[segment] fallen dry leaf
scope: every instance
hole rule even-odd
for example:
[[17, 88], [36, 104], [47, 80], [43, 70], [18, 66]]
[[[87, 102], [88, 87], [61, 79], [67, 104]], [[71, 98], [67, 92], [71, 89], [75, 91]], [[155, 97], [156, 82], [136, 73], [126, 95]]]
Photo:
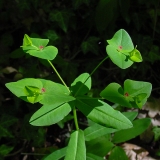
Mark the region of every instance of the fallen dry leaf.
[[130, 160], [146, 160], [143, 158], [147, 158], [145, 157], [150, 153], [143, 148], [134, 144], [126, 143], [125, 142], [122, 146], [122, 147], [125, 151], [127, 156], [128, 156]]
[[142, 110], [147, 110], [148, 111], [148, 115], [150, 118], [154, 118], [157, 114], [160, 115], [160, 99], [152, 98], [152, 101], [148, 102], [146, 102], [146, 103], [142, 108]]
[[2, 68], [2, 73], [9, 74], [15, 72], [16, 72], [18, 71], [14, 68], [9, 66], [5, 68], [3, 70]]

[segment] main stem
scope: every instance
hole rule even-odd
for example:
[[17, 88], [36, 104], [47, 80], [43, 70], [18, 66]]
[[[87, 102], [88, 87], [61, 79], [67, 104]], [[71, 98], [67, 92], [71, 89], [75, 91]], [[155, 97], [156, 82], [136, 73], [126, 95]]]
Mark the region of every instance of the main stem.
[[[62, 78], [54, 66], [51, 62], [51, 61], [48, 60], [49, 63], [52, 67], [61, 81], [67, 89], [69, 91], [70, 93], [70, 91], [66, 84], [63, 80]], [[76, 109], [74, 106], [73, 111], [74, 120], [76, 129], [76, 130], [80, 130], [79, 129], [77, 117]]]
[[[69, 92], [70, 92], [70, 91], [66, 84], [63, 80], [58, 72], [54, 66], [51, 62], [51, 61], [48, 60], [48, 61], [56, 73], [57, 75], [60, 79]], [[73, 113], [74, 119], [76, 130], [79, 130], [78, 122], [77, 117], [76, 109], [74, 105], [73, 109]], [[92, 75], [103, 62], [107, 59], [108, 59], [108, 56], [104, 58], [94, 69], [85, 81], [84, 83], [85, 85], [86, 81], [90, 78], [89, 77], [93, 76]], [[79, 88], [80, 89], [82, 86]]]

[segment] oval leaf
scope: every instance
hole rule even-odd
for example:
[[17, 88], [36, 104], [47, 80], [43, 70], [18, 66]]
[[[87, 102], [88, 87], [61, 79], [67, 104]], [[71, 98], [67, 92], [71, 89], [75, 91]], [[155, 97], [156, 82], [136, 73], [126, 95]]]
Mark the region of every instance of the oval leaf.
[[29, 122], [30, 122], [31, 125], [38, 126], [42, 126], [51, 125], [56, 123], [63, 119], [66, 115], [68, 115], [71, 110], [71, 108], [70, 104], [66, 103], [58, 104], [59, 103], [55, 103], [51, 105], [45, 105], [43, 106], [37, 111], [33, 114]]
[[58, 52], [58, 49], [56, 47], [52, 46], [48, 46], [40, 50], [29, 50], [26, 52], [33, 56], [44, 59], [49, 60], [53, 60], [56, 56]]
[[117, 146], [113, 148], [109, 157], [109, 160], [129, 160], [129, 159], [126, 154], [125, 152], [121, 147]]
[[129, 97], [133, 97], [134, 101], [135, 102], [131, 102], [131, 105], [136, 108], [142, 108], [142, 107], [146, 102], [148, 97], [150, 96], [152, 88], [152, 84], [148, 82], [138, 81], [136, 81], [128, 79], [126, 81], [125, 79], [124, 86], [124, 93], [127, 93]]
[[132, 128], [123, 130], [116, 132], [112, 140], [113, 143], [121, 143], [129, 140], [136, 137], [137, 136], [144, 132], [149, 126], [151, 122], [152, 121], [148, 118], [143, 118], [145, 119], [140, 119], [133, 121], [133, 126]]
[[[41, 90], [43, 87], [43, 85], [41, 81], [37, 79], [31, 78], [27, 78], [20, 80], [16, 82], [12, 82], [5, 84], [8, 89], [14, 94], [18, 97], [24, 100], [25, 101], [32, 103], [34, 103], [39, 102], [42, 98], [42, 94], [43, 94]], [[27, 90], [26, 88], [27, 86]]]
[[118, 50], [123, 53], [127, 53], [132, 51], [134, 48], [134, 46], [130, 36], [129, 35], [124, 29], [121, 29], [116, 32], [111, 40], [107, 40], [108, 44], [114, 46], [114, 48]]
[[98, 156], [91, 153], [87, 153], [87, 158], [86, 156], [87, 159], [85, 160], [104, 160], [104, 158]]
[[75, 100], [76, 99], [72, 96], [68, 96], [70, 95], [70, 93], [67, 88], [63, 85], [58, 83], [53, 82], [49, 80], [40, 79], [38, 79], [42, 82], [44, 91], [43, 92], [43, 98], [40, 102], [41, 104], [50, 105], [56, 103], [67, 102]]
[[57, 160], [58, 160], [64, 157], [66, 154], [67, 147], [60, 149], [55, 151], [43, 159], [46, 160], [54, 160], [52, 159]]
[[87, 141], [86, 143], [87, 153], [91, 153], [102, 157], [106, 156], [109, 151], [113, 148], [114, 144], [111, 142], [110, 142], [109, 138], [110, 140], [110, 135], [104, 135], [106, 136], [102, 136], [92, 140], [91, 141]]
[[79, 131], [74, 131], [71, 135], [69, 143], [67, 149], [66, 155], [64, 160], [85, 160], [86, 158], [86, 148], [85, 143], [84, 134], [82, 130], [77, 130]]
[[88, 73], [84, 73], [80, 75], [79, 75], [74, 81], [71, 85], [70, 91], [71, 89], [72, 95], [78, 96], [76, 95], [83, 95], [87, 93], [91, 88], [91, 78], [89, 74]]
[[139, 81], [135, 81], [127, 79], [124, 83], [124, 91], [123, 89], [120, 85], [116, 83], [112, 83], [107, 86], [100, 94], [101, 96], [110, 101], [114, 103], [117, 103], [123, 106], [128, 107], [140, 108], [146, 103], [147, 99], [149, 96], [151, 92], [152, 86], [152, 84], [148, 82]]
[[119, 84], [115, 83], [111, 83], [100, 93], [100, 97], [101, 96], [110, 101], [114, 103], [117, 103], [123, 106], [130, 107], [131, 107], [131, 104], [130, 104], [128, 99], [125, 98], [123, 89]]
[[134, 48], [132, 41], [129, 35], [124, 29], [120, 29], [120, 30], [116, 32], [111, 40], [107, 40], [107, 41], [109, 44], [108, 46], [107, 44], [106, 50], [108, 55], [114, 64], [115, 64], [122, 69], [125, 69], [129, 67], [133, 64], [133, 60], [132, 62], [129, 58], [129, 52], [131, 52]]
[[84, 130], [85, 138], [86, 141], [89, 141], [98, 137], [102, 136], [106, 134], [113, 133], [116, 131], [117, 131], [117, 129], [109, 128], [102, 126], [98, 124], [95, 124], [89, 127]]
[[97, 99], [90, 98], [86, 96], [80, 96], [82, 97], [78, 97], [76, 103], [76, 107], [88, 118], [97, 123], [103, 126], [107, 127], [111, 127], [117, 129], [122, 129], [131, 128], [132, 126], [132, 124], [129, 119], [126, 118], [123, 114], [118, 111], [115, 110], [110, 106], [108, 104]]

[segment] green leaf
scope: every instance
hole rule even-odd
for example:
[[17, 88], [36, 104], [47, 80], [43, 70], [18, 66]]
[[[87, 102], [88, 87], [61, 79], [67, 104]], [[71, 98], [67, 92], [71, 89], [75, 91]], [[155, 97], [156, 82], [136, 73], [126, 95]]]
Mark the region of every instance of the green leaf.
[[67, 102], [75, 100], [75, 98], [71, 96], [69, 96], [70, 92], [68, 90], [64, 85], [50, 81], [50, 80], [38, 79], [42, 82], [43, 86], [44, 90], [45, 88], [45, 92], [43, 92], [43, 98], [40, 102], [41, 104], [50, 105], [54, 104], [55, 103]]
[[129, 35], [124, 29], [121, 29], [117, 31], [114, 35], [112, 39], [108, 40], [107, 41], [109, 45], [114, 46], [116, 50], [122, 53], [126, 53], [131, 52], [134, 48], [133, 43], [130, 36]]
[[45, 34], [50, 41], [55, 41], [60, 38], [57, 33], [53, 30], [47, 30], [45, 33]]
[[25, 33], [23, 40], [23, 46], [31, 46], [32, 45], [32, 41], [30, 37], [26, 34]]
[[98, 124], [95, 124], [89, 127], [84, 130], [85, 140], [88, 141], [89, 141], [98, 137], [102, 136], [106, 134], [113, 133], [116, 131], [117, 131], [117, 129], [109, 128], [102, 126]]
[[9, 57], [15, 59], [23, 57], [25, 54], [22, 49], [23, 48], [19, 48], [10, 53]]
[[68, 27], [70, 20], [73, 16], [72, 12], [71, 12], [68, 10], [59, 11], [61, 10], [55, 10], [55, 11], [50, 13], [50, 17], [49, 17], [51, 21], [56, 22], [57, 22], [57, 23], [62, 30], [66, 33], [68, 29]]
[[4, 144], [3, 143], [0, 147], [0, 156], [4, 156], [8, 154], [9, 152], [13, 150], [14, 147], [8, 146]]
[[129, 54], [130, 56], [129, 52], [131, 52], [134, 48], [132, 41], [129, 35], [124, 29], [120, 29], [120, 30], [116, 32], [111, 40], [107, 40], [107, 41], [109, 44], [108, 46], [107, 44], [106, 50], [108, 55], [114, 64], [115, 64], [122, 69], [125, 69], [129, 67], [133, 64], [133, 60], [132, 62], [129, 58]]
[[0, 116], [0, 138], [3, 137], [12, 137], [13, 138], [12, 132], [11, 125], [15, 124], [17, 122], [17, 118], [10, 116], [7, 114], [2, 113], [4, 114]]
[[[42, 97], [40, 96], [38, 99], [38, 95], [42, 94], [40, 92], [43, 87], [43, 85], [41, 81], [37, 79], [31, 78], [26, 78], [21, 80], [20, 80], [16, 82], [12, 82], [8, 83], [5, 84], [8, 89], [14, 94], [18, 97], [26, 101], [31, 103], [38, 102], [40, 101]], [[25, 88], [29, 88], [32, 90], [27, 89]], [[34, 96], [35, 93], [35, 98]], [[30, 98], [27, 98], [28, 97]]]
[[129, 52], [129, 59], [133, 61], [134, 62], [142, 62], [143, 60], [141, 55], [139, 51], [135, 48], [135, 49], [132, 50], [134, 51]]
[[55, 151], [43, 159], [46, 160], [54, 160], [52, 159], [56, 160], [60, 160], [59, 159], [64, 157], [66, 154], [67, 147], [60, 149]]
[[131, 111], [130, 112], [128, 111], [126, 112], [122, 112], [122, 114], [126, 116], [130, 121], [132, 121], [137, 117], [138, 113], [139, 112]]
[[112, 142], [115, 143], [121, 143], [129, 140], [136, 137], [137, 136], [144, 132], [149, 126], [151, 122], [152, 121], [148, 118], [143, 118], [145, 119], [140, 119], [133, 121], [133, 126], [132, 128], [119, 131], [116, 132], [113, 137]]
[[154, 132], [154, 141], [158, 141], [160, 138], [160, 128], [156, 126], [157, 127], [154, 127], [152, 131]]
[[83, 95], [87, 93], [91, 88], [91, 78], [89, 74], [88, 73], [84, 73], [80, 75], [74, 80], [75, 81], [71, 84], [71, 88], [70, 88], [72, 95], [76, 96], [81, 95]]
[[106, 50], [108, 55], [114, 64], [121, 68], [121, 69], [125, 69], [129, 67], [133, 64], [133, 61], [132, 61], [125, 55], [118, 51], [117, 50], [114, 46], [110, 45], [107, 45]]
[[27, 51], [31, 50], [35, 50], [36, 51], [41, 50], [48, 44], [49, 40], [47, 39], [34, 38], [30, 38], [27, 34], [27, 37], [25, 33], [23, 41], [23, 46], [21, 46], [23, 50], [27, 53], [29, 53]]
[[[35, 102], [39, 102], [42, 104], [49, 105], [56, 102], [56, 103], [67, 102], [74, 100], [75, 98], [71, 96], [69, 96], [70, 92], [68, 91], [66, 87], [58, 83], [53, 82], [49, 80], [38, 79], [30, 78], [26, 78], [15, 82], [7, 83], [6, 86], [10, 91], [18, 97], [28, 102], [34, 103]], [[30, 88], [30, 93], [28, 93], [28, 88], [26, 91], [26, 86]], [[35, 98], [34, 96], [35, 94]], [[42, 93], [39, 93], [40, 92]], [[38, 95], [40, 96], [37, 96]]]
[[64, 128], [65, 123], [73, 119], [75, 117], [73, 115], [69, 114], [67, 116], [62, 119], [62, 120], [57, 123], [57, 124], [60, 128]]
[[123, 106], [128, 107], [141, 108], [145, 103], [151, 92], [152, 87], [151, 83], [147, 82], [139, 81], [135, 81], [127, 79], [124, 83], [124, 90], [119, 84], [115, 83], [112, 83], [107, 86], [100, 94], [101, 96], [110, 101], [114, 103], [117, 103]]
[[71, 135], [69, 143], [67, 149], [66, 155], [64, 160], [85, 160], [86, 158], [86, 148], [85, 143], [84, 134], [82, 130], [77, 130], [79, 131], [74, 131]]
[[40, 58], [49, 60], [53, 60], [56, 56], [58, 52], [58, 49], [56, 47], [52, 46], [47, 46], [47, 45], [49, 41], [48, 39], [32, 38], [31, 38], [27, 35], [25, 34], [23, 41], [23, 45], [22, 47], [24, 51], [32, 56], [34, 56]]
[[56, 102], [51, 105], [46, 105], [42, 106], [39, 110], [34, 113], [30, 119], [30, 121], [29, 121], [31, 125], [38, 126], [45, 126], [54, 124], [58, 122], [63, 119], [66, 115], [68, 115], [71, 110], [71, 104], [67, 103], [56, 103]]
[[[56, 47], [52, 46], [47, 46], [46, 48], [45, 46], [44, 48], [40, 50], [41, 49], [37, 50], [29, 50], [25, 53], [28, 53], [32, 56], [48, 60], [53, 60], [56, 56], [58, 52], [58, 49]], [[43, 47], [44, 46], [41, 46], [39, 47]]]
[[8, 129], [5, 129], [7, 128], [0, 125], [0, 138], [3, 137], [9, 137], [13, 138], [13, 136]]
[[114, 102], [112, 103], [117, 103], [124, 106], [131, 107], [131, 105], [127, 99], [126, 99], [124, 95], [124, 91], [123, 89], [119, 84], [115, 83], [111, 83], [100, 93], [100, 97], [101, 96], [108, 100], [109, 101]]
[[31, 38], [33, 44], [32, 45], [37, 47], [39, 51], [40, 50], [41, 50], [45, 47], [46, 47], [49, 42], [49, 39], [35, 38]]
[[4, 112], [2, 116], [0, 116], [0, 125], [6, 128], [9, 127], [18, 121], [18, 119], [16, 117], [8, 115], [9, 114], [4, 114]]
[[117, 129], [122, 129], [131, 128], [132, 126], [132, 124], [129, 119], [126, 118], [123, 114], [118, 111], [115, 110], [110, 106], [108, 104], [97, 99], [86, 97], [88, 96], [80, 96], [82, 97], [77, 97], [76, 104], [76, 106], [86, 117], [99, 124], [106, 127], [111, 127]]
[[109, 141], [110, 137], [110, 135], [104, 135], [106, 136], [102, 136], [92, 140], [91, 141], [87, 141], [86, 143], [87, 153], [91, 153], [96, 155], [102, 157], [106, 156], [113, 147], [114, 145], [113, 143]]
[[113, 148], [109, 157], [109, 160], [129, 160], [129, 159], [126, 154], [125, 152], [121, 147], [117, 146]]
[[27, 98], [29, 102], [34, 103], [38, 102], [42, 99], [41, 90], [40, 88], [32, 86], [25, 86], [24, 91], [26, 94]]
[[85, 54], [90, 51], [91, 52], [97, 55], [98, 55], [98, 45], [97, 41], [100, 39], [96, 37], [89, 37], [87, 40], [82, 42], [81, 47], [84, 54]]
[[87, 155], [86, 160], [105, 160], [103, 158], [98, 156], [91, 153], [87, 153]]
[[[136, 108], [141, 108], [146, 102], [148, 97], [150, 96], [152, 88], [152, 84], [148, 82], [138, 81], [136, 81], [128, 79], [126, 81], [125, 79], [124, 86], [124, 94], [128, 93], [127, 94], [129, 95], [128, 98], [133, 97], [135, 102], [136, 103], [132, 103], [131, 101], [132, 106]], [[126, 98], [127, 100], [127, 97]]]

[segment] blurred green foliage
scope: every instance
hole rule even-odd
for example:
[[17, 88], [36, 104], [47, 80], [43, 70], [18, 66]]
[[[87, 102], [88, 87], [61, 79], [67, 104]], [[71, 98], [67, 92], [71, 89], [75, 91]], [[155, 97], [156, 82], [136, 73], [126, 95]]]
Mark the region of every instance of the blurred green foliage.
[[[90, 94], [97, 96], [97, 90], [101, 90], [107, 84], [113, 82], [122, 83], [126, 78], [140, 80], [152, 82], [153, 88], [152, 96], [159, 97], [160, 75], [159, 63], [160, 59], [160, 20], [160, 0], [154, 0], [150, 1], [140, 0], [133, 1], [129, 0], [74, 0], [70, 1], [64, 0], [49, 0], [45, 1], [31, 0], [17, 0], [13, 1], [7, 0], [0, 0], [0, 50], [0, 138], [0, 158], [10, 154], [6, 159], [12, 158], [13, 159], [22, 152], [32, 152], [31, 147], [43, 147], [43, 153], [50, 152], [44, 148], [45, 145], [50, 146], [52, 145], [59, 146], [64, 144], [63, 137], [61, 137], [62, 142], [59, 142], [55, 139], [59, 138], [59, 126], [54, 126], [56, 132], [52, 138], [46, 138], [52, 131], [52, 127], [41, 128], [30, 126], [28, 123], [29, 118], [33, 112], [40, 107], [26, 104], [12, 95], [3, 85], [8, 82], [16, 81], [22, 78], [31, 77], [38, 77], [53, 80], [59, 82], [58, 77], [54, 74], [46, 61], [37, 59], [25, 54], [19, 46], [21, 46], [23, 37], [25, 33], [33, 37], [50, 38], [50, 44], [55, 46], [59, 49], [59, 54], [53, 62], [62, 76], [65, 80], [67, 84], [71, 83], [75, 77], [84, 71], [89, 72], [93, 69], [95, 65], [106, 56], [105, 45], [106, 47], [106, 39], [110, 39], [115, 32], [123, 27], [130, 35], [140, 51], [144, 61], [140, 64], [135, 63], [134, 66], [126, 70], [122, 70], [115, 66], [112, 62], [108, 61], [102, 65], [99, 69], [93, 76], [93, 87]], [[34, 159], [32, 155], [29, 159]]]

